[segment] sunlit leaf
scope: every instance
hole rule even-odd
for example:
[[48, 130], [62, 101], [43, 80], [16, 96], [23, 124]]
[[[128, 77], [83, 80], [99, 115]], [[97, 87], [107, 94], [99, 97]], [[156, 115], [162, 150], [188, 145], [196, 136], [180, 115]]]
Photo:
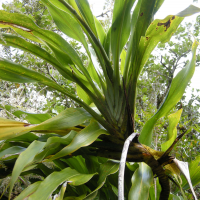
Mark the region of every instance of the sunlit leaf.
[[171, 86], [166, 98], [161, 106], [155, 115], [149, 120], [148, 120], [143, 128], [141, 133], [139, 137], [140, 142], [144, 144], [149, 145], [151, 144], [152, 135], [152, 131], [154, 126], [158, 119], [166, 115], [177, 103], [181, 98], [187, 86], [193, 75], [195, 70], [196, 56], [196, 50], [198, 46], [198, 44], [196, 40], [193, 44], [192, 49], [192, 58], [185, 68], [182, 69], [176, 76], [172, 81]]
[[165, 143], [161, 144], [161, 149], [162, 151], [166, 151], [172, 144], [176, 138], [177, 136], [177, 130], [176, 128], [180, 119], [182, 111], [182, 109], [179, 110], [175, 113], [172, 114], [168, 116], [169, 122], [168, 130], [167, 141]]

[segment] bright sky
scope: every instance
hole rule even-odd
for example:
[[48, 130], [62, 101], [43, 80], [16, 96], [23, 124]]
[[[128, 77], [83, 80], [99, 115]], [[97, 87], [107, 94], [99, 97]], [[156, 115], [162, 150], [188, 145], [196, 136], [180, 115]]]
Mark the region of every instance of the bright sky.
[[[188, 6], [192, 4], [198, 7], [200, 7], [200, 0], [199, 1], [198, 3], [193, 3], [193, 0], [165, 0], [159, 11], [156, 15], [155, 18], [164, 19], [167, 15], [176, 14], [188, 7]], [[88, 0], [90, 4], [92, 7], [92, 9], [96, 16], [101, 14], [103, 10], [104, 0]], [[192, 80], [192, 87], [200, 89], [200, 79], [198, 75], [199, 73], [200, 75], [200, 67], [198, 68], [196, 68], [196, 72], [193, 77]], [[195, 21], [195, 19], [198, 14], [196, 14], [190, 17], [186, 17], [184, 21], [196, 22]], [[0, 0], [0, 7], [1, 9], [1, 4], [4, 3], [10, 2], [12, 0]]]

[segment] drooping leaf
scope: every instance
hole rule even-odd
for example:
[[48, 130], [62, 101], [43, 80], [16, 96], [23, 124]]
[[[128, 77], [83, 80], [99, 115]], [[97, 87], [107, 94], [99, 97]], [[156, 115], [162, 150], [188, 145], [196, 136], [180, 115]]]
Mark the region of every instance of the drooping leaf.
[[28, 121], [29, 123], [34, 124], [38, 124], [51, 118], [51, 115], [47, 113], [41, 114], [29, 113], [24, 111], [18, 110], [18, 109], [14, 107], [9, 105], [5, 105], [5, 109], [10, 112], [11, 111], [13, 115], [14, 115], [19, 118], [22, 118]]
[[67, 59], [67, 55], [65, 53], [65, 65], [62, 66], [63, 63], [60, 64], [55, 57], [40, 47], [19, 37], [8, 34], [2, 34], [2, 36], [0, 39], [0, 43], [4, 45], [10, 46], [21, 49], [22, 50], [27, 51], [46, 61], [52, 65], [66, 78], [70, 80], [72, 79], [71, 75], [71, 71], [67, 68], [66, 69], [66, 65], [70, 64], [74, 64], [73, 63], [70, 59]]
[[14, 146], [9, 148], [8, 148], [0, 152], [0, 158], [1, 158], [6, 155], [13, 154], [18, 154], [26, 150], [26, 148], [19, 146]]
[[24, 37], [33, 40], [33, 41], [43, 43], [48, 45], [46, 46], [54, 47], [54, 48], [62, 50], [66, 55], [66, 59], [70, 61], [71, 60], [76, 64], [83, 73], [93, 87], [96, 88], [94, 85], [88, 72], [85, 68], [80, 58], [76, 52], [69, 44], [66, 40], [65, 40], [59, 35], [51, 31], [45, 30], [40, 28], [28, 17], [24, 15], [15, 13], [8, 13], [4, 11], [0, 11], [0, 27], [6, 28], [9, 27], [11, 28]]
[[138, 169], [137, 169], [133, 175], [131, 182], [132, 182], [132, 184], [128, 197], [129, 200], [135, 199], [133, 200], [148, 200], [149, 194], [149, 190], [151, 186], [153, 179], [153, 175], [152, 171], [150, 167], [144, 163], [140, 163], [139, 165], [140, 165]]
[[69, 108], [62, 112], [56, 116], [45, 121], [37, 125], [32, 125], [20, 122], [13, 121], [2, 118], [0, 118], [0, 138], [2, 139], [6, 139], [15, 137], [23, 134], [30, 131], [46, 133], [57, 133], [62, 135], [66, 135], [68, 133], [72, 130], [78, 131], [82, 130], [85, 126], [76, 126], [79, 125], [85, 121], [91, 119], [91, 115], [83, 109], [81, 108]]
[[54, 172], [49, 175], [45, 180], [41, 182], [40, 187], [28, 198], [31, 200], [39, 199], [43, 200], [47, 200], [51, 193], [61, 184], [66, 181], [70, 182], [71, 185], [76, 186], [83, 184], [89, 181], [94, 175], [95, 174], [81, 174], [76, 171], [76, 170], [69, 168], [67, 168], [63, 170], [58, 172]]

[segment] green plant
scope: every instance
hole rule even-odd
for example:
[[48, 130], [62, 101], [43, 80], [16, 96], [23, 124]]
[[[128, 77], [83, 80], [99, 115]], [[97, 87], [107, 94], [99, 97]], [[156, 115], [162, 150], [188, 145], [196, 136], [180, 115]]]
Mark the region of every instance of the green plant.
[[[117, 199], [117, 172], [120, 164], [114, 160], [120, 160], [123, 146], [126, 139], [136, 130], [134, 125], [136, 109], [137, 84], [139, 76], [152, 51], [159, 42], [167, 42], [175, 31], [185, 15], [192, 14], [200, 9], [191, 6], [176, 16], [171, 15], [162, 20], [152, 20], [154, 15], [162, 4], [164, 0], [139, 0], [134, 10], [132, 10], [135, 0], [115, 0], [113, 14], [112, 25], [106, 34], [101, 24], [92, 14], [87, 0], [44, 0], [40, 1], [48, 8], [56, 25], [65, 35], [81, 43], [85, 49], [88, 57], [87, 62], [83, 62], [72, 46], [61, 36], [51, 31], [40, 28], [28, 16], [0, 11], [0, 27], [13, 29], [18, 35], [2, 34], [0, 40], [1, 44], [16, 47], [22, 50], [27, 51], [51, 64], [64, 78], [75, 83], [78, 97], [73, 94], [53, 80], [37, 72], [2, 58], [0, 62], [0, 78], [4, 80], [21, 83], [37, 82], [67, 96], [77, 103], [82, 108], [68, 108], [52, 119], [49, 114], [31, 114], [16, 110], [12, 113], [18, 117], [23, 117], [29, 123], [13, 121], [6, 119], [0, 118], [0, 138], [2, 142], [1, 156], [2, 166], [1, 170], [7, 169], [2, 178], [9, 176], [12, 170], [11, 180], [9, 184], [9, 200], [15, 183], [19, 176], [22, 183], [23, 176], [29, 174], [37, 174], [41, 180], [37, 181], [29, 180], [29, 186], [15, 199], [23, 199], [29, 195], [29, 199], [48, 199], [51, 194], [58, 194], [57, 199]], [[175, 129], [178, 122], [171, 125], [172, 132], [168, 133], [174, 137], [163, 145], [163, 149], [168, 149], [165, 153], [156, 151], [150, 148], [152, 139], [152, 131], [158, 119], [167, 115], [170, 110], [176, 105], [183, 95], [184, 91], [194, 72], [197, 46], [199, 42], [195, 41], [192, 47], [192, 58], [186, 67], [180, 71], [174, 79], [163, 103], [151, 119], [146, 122], [139, 136], [135, 137], [129, 148], [127, 158], [127, 168], [125, 176], [125, 197], [129, 199], [155, 199], [153, 192], [153, 174], [158, 177], [161, 188], [158, 193], [160, 199], [174, 198], [170, 195], [169, 180], [170, 175], [165, 173], [164, 167], [170, 171], [175, 177], [180, 173], [169, 153], [176, 141]], [[139, 188], [134, 186], [139, 180], [142, 183]], [[138, 189], [145, 189], [144, 192], [138, 193]], [[128, 43], [127, 52], [123, 47]], [[138, 165], [130, 162], [143, 162]], [[43, 134], [38, 136], [30, 132]], [[179, 112], [175, 113], [175, 117], [179, 116]], [[198, 184], [200, 180], [195, 176], [198, 180], [194, 183]], [[12, 109], [7, 105], [6, 110]], [[67, 183], [59, 187], [63, 182]]]

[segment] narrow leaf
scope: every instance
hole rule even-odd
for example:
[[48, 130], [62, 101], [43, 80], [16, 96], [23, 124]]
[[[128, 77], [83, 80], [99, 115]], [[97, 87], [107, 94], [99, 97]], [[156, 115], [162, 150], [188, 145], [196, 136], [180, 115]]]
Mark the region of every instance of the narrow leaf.
[[10, 200], [10, 196], [15, 182], [25, 166], [31, 162], [35, 156], [35, 155], [41, 151], [45, 144], [45, 143], [37, 141], [34, 141], [34, 142], [30, 144], [28, 148], [23, 152], [21, 153], [16, 162], [14, 168], [12, 172], [12, 175], [10, 183], [9, 198]]
[[0, 118], [0, 138], [1, 140], [6, 139], [7, 139], [18, 136], [18, 135], [23, 134], [29, 131], [30, 127], [29, 129], [29, 124], [21, 122], [19, 122], [15, 121], [2, 118]]
[[139, 137], [140, 142], [149, 146], [151, 144], [152, 132], [153, 128], [156, 123], [158, 119], [166, 115], [178, 102], [181, 98], [189, 82], [193, 75], [195, 70], [196, 56], [196, 50], [198, 45], [197, 41], [194, 41], [192, 48], [192, 57], [190, 61], [187, 66], [180, 71], [172, 81], [170, 89], [168, 94], [165, 100], [155, 115], [149, 120], [148, 120], [143, 128], [141, 133]]
[[0, 152], [0, 158], [1, 158], [6, 155], [13, 154], [19, 154], [24, 151], [26, 150], [26, 148], [19, 146], [15, 146], [8, 148]]
[[85, 49], [88, 50], [88, 46], [84, 35], [82, 31], [81, 27], [73, 16], [68, 13], [64, 11], [59, 9], [50, 2], [52, 1], [44, 0], [40, 1], [47, 7], [49, 11], [52, 16], [54, 21], [59, 29], [68, 36], [80, 42], [84, 45]]
[[82, 18], [84, 18], [90, 28], [95, 35], [97, 37], [98, 37], [96, 28], [95, 23], [95, 22], [92, 12], [90, 8], [90, 6], [87, 0], [75, 0], [76, 3], [82, 16]]

